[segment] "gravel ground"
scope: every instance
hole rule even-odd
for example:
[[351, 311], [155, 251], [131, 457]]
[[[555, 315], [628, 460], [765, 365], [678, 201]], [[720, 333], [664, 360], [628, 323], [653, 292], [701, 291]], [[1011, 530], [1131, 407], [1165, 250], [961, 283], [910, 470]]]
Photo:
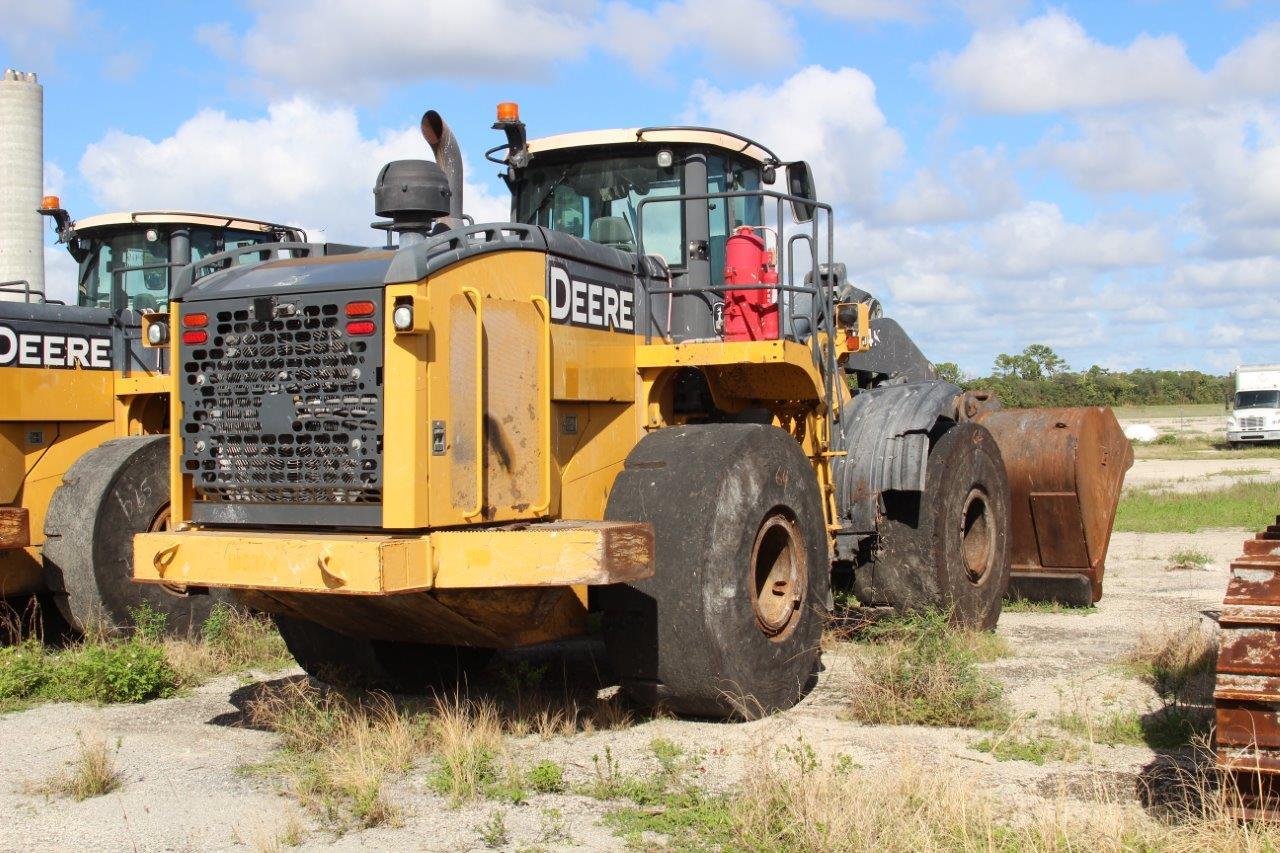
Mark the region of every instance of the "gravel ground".
[[[607, 805], [578, 795], [536, 795], [520, 807], [489, 802], [456, 809], [427, 788], [425, 767], [416, 768], [391, 787], [390, 798], [403, 811], [402, 825], [335, 836], [315, 824], [268, 779], [237, 772], [244, 765], [264, 759], [279, 743], [275, 735], [245, 727], [241, 711], [246, 699], [262, 683], [302, 676], [289, 671], [213, 681], [188, 696], [132, 706], [47, 705], [0, 718], [0, 850], [95, 850], [276, 849], [275, 838], [292, 824], [304, 827], [303, 848], [464, 850], [484, 848], [480, 827], [496, 809], [503, 812], [513, 848], [537, 845], [544, 849], [616, 849], [620, 844], [599, 821]], [[979, 735], [971, 731], [861, 725], [841, 718], [850, 668], [847, 657], [829, 653], [818, 685], [798, 707], [772, 718], [742, 725], [667, 719], [648, 720], [622, 730], [548, 739], [526, 738], [514, 750], [521, 761], [554, 760], [564, 765], [570, 782], [592, 778], [592, 757], [610, 749], [624, 772], [643, 772], [656, 766], [649, 745], [655, 737], [669, 738], [699, 757], [699, 772], [706, 786], [723, 790], [745, 773], [755, 752], [804, 739], [822, 754], [848, 754], [864, 774], [905, 760], [957, 769], [973, 780], [973, 788], [1012, 798], [1105, 786], [1131, 797], [1157, 756], [1146, 747], [1096, 747], [1089, 763], [997, 761], [971, 747]], [[1147, 709], [1153, 701], [1151, 690], [1114, 666], [1148, 631], [1213, 619], [1225, 588], [1227, 563], [1238, 554], [1247, 530], [1227, 530], [1192, 535], [1118, 534], [1114, 536], [1103, 601], [1089, 614], [1008, 613], [1001, 620], [998, 633], [1008, 639], [1014, 655], [986, 666], [1004, 682], [1017, 713], [1047, 717], [1063, 707]], [[77, 802], [32, 792], [75, 754], [77, 734], [103, 737], [114, 748], [125, 783], [112, 794]], [[598, 644], [582, 642], [524, 654], [576, 679], [609, 681]], [[1129, 481], [1146, 485], [1211, 474], [1198, 463], [1140, 460]], [[1203, 571], [1165, 571], [1167, 556], [1192, 544], [1214, 561]], [[1223, 460], [1217, 468], [1262, 467], [1273, 460]]]

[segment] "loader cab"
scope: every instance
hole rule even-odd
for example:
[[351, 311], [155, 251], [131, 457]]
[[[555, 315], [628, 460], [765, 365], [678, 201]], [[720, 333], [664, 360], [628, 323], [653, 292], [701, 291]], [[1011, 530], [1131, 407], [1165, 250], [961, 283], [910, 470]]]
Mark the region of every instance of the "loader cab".
[[[165, 212], [103, 214], [74, 223], [64, 242], [78, 262], [77, 303], [80, 307], [139, 312], [166, 310], [174, 271], [192, 261], [234, 248], [281, 241], [306, 241], [304, 232], [272, 223], [206, 215]], [[252, 263], [267, 256], [243, 255], [238, 262]]]
[[[540, 226], [627, 252], [661, 257], [670, 271], [673, 288], [704, 289], [724, 282], [727, 240], [743, 225], [758, 231], [766, 224], [765, 198], [758, 195], [707, 199], [721, 193], [757, 193], [771, 184], [780, 161], [763, 145], [729, 132], [700, 128], [642, 128], [574, 133], [527, 142], [526, 157], [507, 156], [507, 179], [512, 192], [513, 221]], [[657, 322], [678, 339], [711, 338], [721, 326], [722, 300], [711, 294], [706, 300], [675, 300], [671, 312], [657, 305]]]

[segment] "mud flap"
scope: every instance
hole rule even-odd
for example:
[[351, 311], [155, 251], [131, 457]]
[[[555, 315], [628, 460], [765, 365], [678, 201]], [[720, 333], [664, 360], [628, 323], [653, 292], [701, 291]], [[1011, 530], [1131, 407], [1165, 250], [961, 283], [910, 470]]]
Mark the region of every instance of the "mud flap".
[[1133, 451], [1109, 407], [1059, 409], [991, 409], [977, 413], [973, 419], [990, 430], [1005, 462], [1011, 491], [1012, 575], [1008, 595], [1035, 601], [1053, 601], [1072, 606], [1087, 606], [1101, 599], [1106, 556], [1125, 472], [1133, 465]]

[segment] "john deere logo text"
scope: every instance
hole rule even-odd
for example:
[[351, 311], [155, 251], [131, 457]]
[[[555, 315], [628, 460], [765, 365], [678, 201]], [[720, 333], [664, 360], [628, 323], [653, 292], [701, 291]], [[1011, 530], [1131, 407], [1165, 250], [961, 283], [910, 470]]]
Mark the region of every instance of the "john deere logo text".
[[0, 324], [0, 367], [43, 367], [97, 369], [111, 369], [111, 340], [107, 337], [90, 337], [74, 335], [18, 331]]
[[631, 288], [572, 276], [567, 268], [551, 263], [548, 267], [547, 295], [553, 322], [577, 326], [630, 333], [634, 331], [634, 293]]

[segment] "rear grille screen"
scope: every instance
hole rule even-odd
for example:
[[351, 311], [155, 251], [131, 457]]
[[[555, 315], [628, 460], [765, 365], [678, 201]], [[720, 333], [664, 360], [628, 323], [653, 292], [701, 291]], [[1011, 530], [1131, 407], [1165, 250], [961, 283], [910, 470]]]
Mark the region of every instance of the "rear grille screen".
[[[382, 351], [381, 290], [336, 292], [283, 297], [210, 301], [184, 306], [183, 314], [206, 313], [208, 343], [183, 347], [183, 470], [193, 478], [196, 501], [223, 503], [278, 504], [379, 504], [382, 499]], [[354, 336], [348, 333], [347, 303], [373, 302], [372, 334]]]

